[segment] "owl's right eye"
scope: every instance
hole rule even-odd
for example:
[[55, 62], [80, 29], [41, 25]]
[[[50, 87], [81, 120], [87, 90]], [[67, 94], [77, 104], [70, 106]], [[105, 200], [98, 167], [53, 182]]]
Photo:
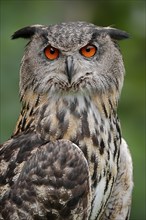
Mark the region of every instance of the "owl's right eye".
[[59, 56], [59, 50], [55, 48], [50, 45], [46, 47], [44, 51], [46, 57], [50, 60], [54, 60], [58, 58]]

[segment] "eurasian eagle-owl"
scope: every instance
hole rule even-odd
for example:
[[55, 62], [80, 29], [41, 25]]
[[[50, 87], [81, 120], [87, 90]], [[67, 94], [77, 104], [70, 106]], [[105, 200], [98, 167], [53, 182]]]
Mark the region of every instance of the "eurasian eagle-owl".
[[66, 219], [83, 220], [88, 219], [93, 220], [98, 219], [107, 220], [127, 220], [129, 217], [131, 202], [131, 196], [133, 184], [132, 177], [132, 166], [131, 157], [126, 142], [122, 139], [120, 124], [117, 115], [117, 110], [118, 102], [123, 83], [124, 73], [125, 72], [121, 53], [118, 46], [117, 41], [128, 37], [127, 33], [123, 31], [109, 27], [100, 27], [83, 22], [70, 22], [51, 26], [35, 25], [26, 27], [15, 32], [11, 39], [22, 38], [30, 39], [25, 49], [20, 71], [20, 96], [22, 104], [22, 109], [14, 132], [11, 138], [0, 147], [1, 170], [0, 174], [1, 192], [1, 199], [0, 203], [1, 211], [1, 215], [0, 219], [12, 220], [21, 219], [27, 219], [31, 220], [36, 219]]

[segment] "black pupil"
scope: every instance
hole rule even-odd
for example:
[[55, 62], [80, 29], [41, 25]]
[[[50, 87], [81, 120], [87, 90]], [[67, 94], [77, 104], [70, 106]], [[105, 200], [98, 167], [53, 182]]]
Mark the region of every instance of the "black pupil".
[[86, 52], [90, 52], [90, 49], [92, 48], [88, 47], [86, 48]]
[[50, 53], [53, 54], [55, 53], [55, 49], [51, 48], [50, 49]]

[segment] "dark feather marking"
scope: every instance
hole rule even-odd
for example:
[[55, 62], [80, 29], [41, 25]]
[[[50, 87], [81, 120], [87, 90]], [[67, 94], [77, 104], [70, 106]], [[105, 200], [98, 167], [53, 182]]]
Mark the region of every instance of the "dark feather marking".
[[107, 118], [108, 118], [108, 114], [104, 103], [102, 103], [102, 108], [106, 117]]
[[97, 185], [95, 184], [97, 184], [96, 180], [97, 182], [96, 178], [97, 180], [97, 169], [98, 165], [96, 160], [94, 166], [94, 171], [92, 177], [92, 181], [94, 181], [93, 186], [96, 187]]
[[69, 208], [73, 209], [73, 207], [77, 205], [77, 204], [83, 196], [84, 194], [84, 192], [81, 193], [81, 194], [73, 198], [67, 203], [67, 207], [71, 207]]
[[118, 148], [117, 145], [117, 141], [118, 140], [114, 139], [114, 145], [115, 147], [113, 156], [114, 160], [117, 153]]
[[117, 90], [119, 89], [119, 82], [117, 78], [114, 78], [114, 83]]
[[35, 108], [36, 106], [37, 108], [40, 98], [39, 94], [38, 96], [35, 103]]
[[34, 130], [34, 126], [31, 126], [31, 125], [34, 120], [35, 119], [31, 118], [28, 123], [27, 123], [25, 127], [25, 131], [31, 130], [30, 131], [32, 130], [32, 127]]
[[60, 123], [63, 123], [64, 121], [64, 119], [66, 112], [65, 110], [61, 111], [57, 111], [56, 116]]
[[34, 108], [33, 110], [33, 106], [30, 111], [29, 116], [32, 116], [33, 112]]
[[112, 143], [111, 142], [111, 134], [112, 133], [108, 132], [108, 144]]
[[95, 163], [95, 161], [96, 157], [94, 152], [92, 152], [91, 158], [91, 162], [94, 163]]
[[[121, 144], [121, 137], [122, 139], [121, 131], [118, 121], [116, 124], [116, 128], [119, 135], [120, 142]], [[117, 118], [117, 120], [118, 120], [118, 119]]]
[[96, 134], [93, 134], [92, 137], [92, 141], [94, 146], [98, 147], [99, 145], [99, 143], [98, 138]]
[[[46, 219], [49, 220], [56, 220], [58, 216], [55, 214], [51, 212], [48, 212], [46, 216]], [[38, 215], [38, 217], [33, 220], [42, 220], [42, 217], [39, 217]], [[48, 203], [47, 206], [49, 205]]]
[[24, 116], [23, 118], [20, 126], [22, 131], [24, 131], [26, 123], [26, 117]]
[[[65, 120], [64, 123], [60, 124], [59, 126], [61, 133], [61, 134], [62, 139], [64, 135], [67, 130], [69, 125], [69, 121], [67, 120]], [[61, 139], [61, 138], [60, 137], [60, 139]]]
[[106, 183], [104, 191], [104, 196], [105, 194], [108, 189], [108, 185], [111, 178], [111, 173], [108, 175], [107, 176]]
[[28, 111], [30, 107], [29, 104], [30, 103], [27, 103], [26, 110]]
[[110, 155], [109, 151], [107, 151], [108, 157], [108, 162], [110, 159]]
[[23, 201], [21, 197], [14, 194], [13, 193], [12, 200], [16, 205], [21, 206], [23, 202]]
[[87, 116], [87, 112], [85, 111], [83, 111], [82, 116], [82, 132], [83, 136], [90, 137], [90, 132], [88, 124]]
[[112, 111], [114, 111], [114, 108], [112, 103], [110, 99], [108, 99], [109, 104]]
[[55, 135], [56, 131], [57, 130], [50, 130], [50, 126], [51, 124], [49, 120], [48, 119], [47, 123], [44, 124], [43, 129], [44, 133], [52, 135]]
[[102, 123], [100, 126], [100, 130], [103, 134], [104, 131], [104, 128]]
[[114, 130], [112, 122], [110, 125], [110, 132], [112, 133]]
[[130, 213], [130, 209], [129, 208], [125, 219], [125, 220], [129, 220]]
[[87, 111], [88, 110], [90, 106], [90, 102], [88, 101], [86, 97], [84, 97], [85, 104], [86, 106]]
[[101, 139], [100, 146], [99, 150], [101, 155], [103, 155], [105, 146], [103, 139]]
[[93, 186], [95, 186], [96, 187], [94, 183], [95, 181], [96, 183], [97, 175], [97, 171], [98, 163], [95, 153], [92, 153], [91, 157], [91, 161], [94, 165], [94, 169], [92, 177], [91, 177], [94, 182], [93, 181]]
[[78, 101], [76, 97], [74, 100], [74, 102], [71, 102], [69, 108], [70, 106], [70, 112], [73, 113], [74, 113], [78, 104]]
[[[70, 216], [71, 210], [70, 208], [66, 207], [64, 209], [60, 211], [60, 215], [64, 218], [66, 218]], [[51, 220], [51, 219], [50, 218], [50, 220]], [[55, 220], [56, 220], [56, 219], [55, 218]]]
[[97, 184], [97, 180], [96, 178], [93, 184], [93, 187], [96, 188]]
[[83, 152], [85, 157], [87, 160], [87, 162], [89, 158], [88, 157], [88, 153], [86, 144], [82, 145], [81, 146], [79, 145], [82, 151]]

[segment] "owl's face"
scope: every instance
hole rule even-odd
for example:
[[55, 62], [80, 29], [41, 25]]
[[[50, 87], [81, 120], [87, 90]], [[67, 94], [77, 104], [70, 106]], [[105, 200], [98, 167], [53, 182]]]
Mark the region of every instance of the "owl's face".
[[120, 91], [123, 83], [124, 68], [121, 54], [117, 46], [116, 40], [128, 37], [127, 33], [111, 28], [104, 28], [83, 22], [72, 22], [70, 23], [64, 23], [57, 25], [44, 26], [38, 25], [27, 27], [18, 31], [13, 35], [13, 39], [20, 37], [31, 38], [31, 40], [27, 46], [25, 52], [22, 62], [20, 74], [21, 74], [20, 83], [20, 88], [22, 93], [31, 88], [37, 93], [43, 94], [46, 93], [50, 94], [59, 93], [94, 93], [92, 92], [105, 93], [115, 90]]

